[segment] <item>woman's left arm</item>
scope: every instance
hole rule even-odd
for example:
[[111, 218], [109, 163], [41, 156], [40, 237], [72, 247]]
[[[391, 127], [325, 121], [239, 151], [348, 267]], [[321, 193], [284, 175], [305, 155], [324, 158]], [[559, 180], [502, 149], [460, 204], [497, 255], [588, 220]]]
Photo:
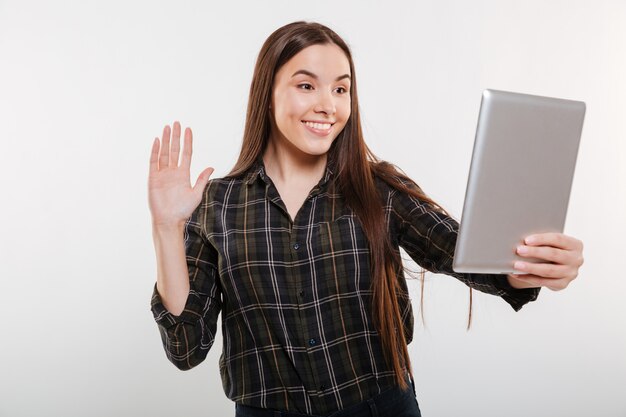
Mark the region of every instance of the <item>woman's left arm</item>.
[[536, 263], [516, 261], [513, 268], [523, 274], [508, 274], [508, 280], [511, 286], [517, 289], [544, 287], [557, 291], [565, 288], [577, 277], [579, 269], [584, 261], [582, 253], [584, 244], [576, 238], [559, 233], [542, 233], [526, 237], [523, 245], [518, 246], [517, 254], [522, 257], [530, 257], [548, 261], [544, 263]]

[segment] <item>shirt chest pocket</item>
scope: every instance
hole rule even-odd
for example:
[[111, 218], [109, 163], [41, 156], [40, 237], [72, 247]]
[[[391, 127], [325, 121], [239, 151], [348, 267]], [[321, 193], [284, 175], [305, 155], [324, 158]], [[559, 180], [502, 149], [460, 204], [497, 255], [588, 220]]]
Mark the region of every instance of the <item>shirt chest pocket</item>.
[[369, 247], [359, 220], [354, 214], [348, 214], [329, 222], [322, 222], [319, 226], [319, 235], [315, 247], [316, 270], [320, 272], [319, 280], [320, 284], [325, 285], [330, 292], [349, 293], [369, 291], [371, 282], [370, 269]]

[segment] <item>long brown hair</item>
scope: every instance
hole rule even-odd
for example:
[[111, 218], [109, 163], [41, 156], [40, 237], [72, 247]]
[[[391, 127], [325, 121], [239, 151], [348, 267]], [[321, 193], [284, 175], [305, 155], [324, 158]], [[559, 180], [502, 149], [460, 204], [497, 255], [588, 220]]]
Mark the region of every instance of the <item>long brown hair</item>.
[[[354, 64], [349, 47], [334, 31], [321, 24], [298, 21], [279, 28], [269, 36], [263, 45], [257, 58], [250, 90], [242, 146], [238, 159], [228, 177], [236, 177], [246, 172], [264, 151], [270, 136], [271, 124], [270, 104], [275, 75], [282, 66], [300, 51], [309, 46], [319, 44], [335, 44], [343, 50], [350, 64], [351, 78], [350, 94], [351, 100], [351, 114], [344, 128], [334, 141], [328, 152], [328, 158], [336, 169], [335, 187], [359, 219], [369, 244], [372, 281], [372, 296], [373, 318], [381, 340], [385, 359], [395, 372], [397, 384], [404, 390], [408, 387], [405, 381], [403, 367], [412, 375], [411, 363], [408, 353], [404, 328], [398, 304], [398, 292], [403, 292], [397, 280], [403, 263], [392, 246], [389, 238], [381, 197], [375, 185], [374, 178], [378, 177], [390, 186], [415, 197], [444, 214], [449, 215], [444, 209], [423, 193], [421, 189], [393, 165], [378, 159], [365, 144], [360, 120]], [[470, 322], [471, 318], [471, 295], [470, 291]], [[422, 295], [424, 286], [422, 269]]]

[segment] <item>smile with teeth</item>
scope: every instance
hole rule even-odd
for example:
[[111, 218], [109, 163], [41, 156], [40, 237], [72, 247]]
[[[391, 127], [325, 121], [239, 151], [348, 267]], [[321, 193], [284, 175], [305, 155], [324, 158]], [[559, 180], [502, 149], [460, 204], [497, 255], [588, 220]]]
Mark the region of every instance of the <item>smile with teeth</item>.
[[328, 130], [333, 125], [330, 123], [316, 123], [307, 121], [303, 121], [304, 124], [314, 129], [321, 130]]

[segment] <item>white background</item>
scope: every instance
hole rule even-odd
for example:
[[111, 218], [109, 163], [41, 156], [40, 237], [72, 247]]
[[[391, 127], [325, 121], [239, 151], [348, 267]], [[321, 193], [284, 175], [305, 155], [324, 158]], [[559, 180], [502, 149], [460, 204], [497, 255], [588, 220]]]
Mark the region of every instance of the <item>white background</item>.
[[178, 120], [195, 130], [192, 181], [207, 166], [216, 167], [215, 177], [225, 175], [234, 163], [240, 146], [248, 91], [256, 55], [266, 37], [278, 27], [295, 20], [313, 20], [329, 25], [351, 44], [355, 60], [366, 139], [377, 155], [400, 166], [443, 206], [460, 218], [482, 89], [491, 88], [586, 101], [587, 112], [564, 233], [583, 239], [585, 262], [576, 281], [562, 293], [543, 289], [538, 301], [515, 313], [502, 299], [475, 293], [473, 329], [465, 332], [469, 291], [453, 277], [427, 274], [424, 325], [419, 322], [419, 282], [410, 281], [416, 316], [415, 336], [410, 349], [423, 416], [599, 416], [626, 417], [626, 322], [624, 269], [626, 220], [626, 1], [387, 1], [243, 2], [67, 1], [59, 2], [0, 0], [0, 185], [2, 200], [0, 207], [0, 416], [233, 416], [235, 408], [222, 391], [217, 363], [221, 348], [221, 333], [203, 365], [183, 373], [167, 361], [148, 305], [156, 272], [146, 188], [150, 146], [165, 124]]

